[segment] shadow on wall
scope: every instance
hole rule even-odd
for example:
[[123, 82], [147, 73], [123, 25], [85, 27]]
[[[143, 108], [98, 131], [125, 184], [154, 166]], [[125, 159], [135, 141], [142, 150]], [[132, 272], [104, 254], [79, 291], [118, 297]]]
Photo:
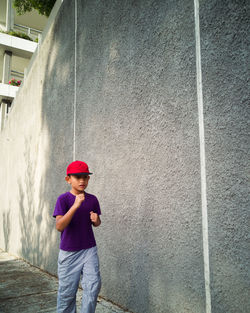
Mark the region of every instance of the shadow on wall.
[[11, 228], [10, 224], [11, 226], [10, 219], [10, 211], [6, 212], [7, 211], [3, 212], [3, 229], [4, 239], [5, 247], [5, 251], [9, 251], [9, 235], [11, 231], [10, 226]]
[[[41, 90], [42, 123], [40, 131], [36, 129], [37, 137], [34, 137], [32, 133], [26, 136], [24, 144], [24, 155], [25, 165], [23, 169], [23, 177], [18, 179], [19, 204], [19, 220], [21, 236], [20, 240], [21, 244], [19, 255], [34, 265], [40, 267], [53, 274], [57, 274], [57, 261], [60, 233], [55, 230], [55, 221], [52, 216], [57, 197], [65, 191], [66, 185], [64, 179], [66, 164], [72, 160], [72, 114], [73, 84], [72, 80], [74, 67], [72, 68], [74, 55], [72, 55], [72, 44], [68, 38], [73, 38], [73, 34], [69, 34], [71, 28], [67, 25], [72, 25], [74, 8], [66, 8], [67, 13], [60, 11], [57, 19], [61, 21], [58, 26], [57, 20], [53, 26], [51, 38], [43, 43], [43, 48], [39, 51], [38, 69], [32, 73], [37, 79], [31, 80], [31, 89], [39, 88], [35, 84], [39, 81]], [[10, 212], [3, 216], [5, 243], [7, 251], [9, 244], [10, 222]]]
[[[51, 32], [49, 39], [45, 44], [43, 53], [43, 67], [41, 70], [41, 76], [42, 83], [41, 87], [42, 103], [42, 132], [45, 130], [48, 137], [47, 139], [46, 155], [44, 160], [46, 167], [43, 177], [40, 177], [39, 198], [36, 203], [36, 209], [32, 197], [35, 193], [34, 184], [34, 176], [36, 172], [35, 166], [30, 163], [30, 150], [26, 152], [27, 167], [26, 172], [28, 173], [25, 178], [28, 202], [31, 207], [28, 212], [25, 207], [24, 194], [21, 183], [19, 181], [21, 201], [21, 219], [23, 239], [25, 243], [23, 245], [23, 253], [33, 259], [37, 264], [41, 264], [48, 271], [54, 274], [57, 274], [57, 259], [59, 248], [60, 233], [55, 230], [55, 219], [52, 217], [57, 197], [69, 188], [64, 179], [67, 164], [72, 161], [73, 139], [73, 128], [72, 123], [73, 117], [72, 106], [74, 86], [72, 77], [74, 77], [74, 55], [71, 50], [73, 45], [69, 38], [74, 38], [74, 7], [63, 4]], [[34, 225], [30, 225], [28, 221], [36, 213]], [[34, 233], [34, 238], [29, 238], [29, 232]], [[33, 251], [29, 250], [32, 245]], [[68, 26], [72, 24], [72, 28]]]
[[40, 202], [36, 205], [34, 198], [36, 193], [35, 186], [35, 180], [36, 162], [32, 161], [30, 155], [31, 153], [29, 149], [30, 145], [26, 138], [25, 143], [26, 149], [24, 155], [26, 163], [26, 168], [24, 171], [24, 179], [19, 179], [18, 183], [19, 189], [19, 193], [20, 223], [21, 233], [22, 251], [22, 255], [29, 260], [32, 260], [32, 264], [38, 265], [40, 261], [40, 257], [41, 253], [39, 248], [42, 248], [41, 244], [40, 239], [41, 230], [40, 229], [42, 216], [41, 214], [36, 215], [36, 211], [35, 206], [39, 208], [40, 213], [43, 207], [43, 195], [42, 189], [44, 185], [40, 184], [39, 196]]
[[[46, 196], [44, 192], [46, 177], [37, 177], [36, 173], [38, 164], [38, 153], [37, 153], [34, 161], [34, 152], [31, 149], [30, 140], [26, 138], [25, 141], [25, 152], [24, 154], [26, 165], [23, 178], [18, 180], [19, 196], [19, 206], [20, 210], [19, 215], [19, 219], [21, 236], [20, 240], [22, 244], [21, 251], [21, 255], [35, 265], [47, 269], [49, 262], [51, 249], [55, 243], [51, 235], [52, 227], [52, 219], [48, 216], [48, 212], [46, 211], [47, 205]], [[38, 185], [36, 179], [40, 179], [39, 184]]]

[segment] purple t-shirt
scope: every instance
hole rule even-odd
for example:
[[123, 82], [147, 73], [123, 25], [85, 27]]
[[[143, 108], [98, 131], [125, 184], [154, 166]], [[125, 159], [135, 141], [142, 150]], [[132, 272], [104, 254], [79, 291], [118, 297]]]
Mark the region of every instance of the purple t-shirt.
[[[71, 221], [67, 227], [61, 232], [61, 238], [60, 249], [67, 251], [76, 251], [91, 248], [97, 245], [96, 244], [92, 227], [92, 223], [90, 219], [90, 212], [92, 211], [100, 215], [101, 213], [99, 203], [96, 197], [93, 195], [85, 192], [85, 199], [80, 206], [76, 211]], [[69, 192], [66, 192], [58, 197], [53, 215], [54, 218], [58, 215], [65, 215], [74, 203], [75, 199], [75, 196]]]

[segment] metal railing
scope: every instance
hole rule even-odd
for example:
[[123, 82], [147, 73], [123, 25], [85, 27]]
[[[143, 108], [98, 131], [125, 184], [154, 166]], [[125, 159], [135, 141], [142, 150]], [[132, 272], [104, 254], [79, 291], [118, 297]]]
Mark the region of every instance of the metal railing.
[[11, 70], [11, 76], [19, 77], [20, 78], [24, 78], [24, 73], [13, 70]]
[[38, 37], [39, 34], [42, 34], [42, 31], [29, 27], [22, 25], [18, 24], [14, 24], [14, 29], [15, 31], [19, 31], [29, 36], [34, 39]]

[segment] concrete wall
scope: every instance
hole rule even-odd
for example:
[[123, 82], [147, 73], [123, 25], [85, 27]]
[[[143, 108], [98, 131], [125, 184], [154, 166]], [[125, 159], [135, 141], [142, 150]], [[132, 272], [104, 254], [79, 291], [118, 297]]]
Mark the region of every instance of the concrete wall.
[[247, 32], [249, 28], [249, 20], [247, 16], [250, 6], [246, 1], [210, 1], [202, 3], [200, 13], [202, 46], [203, 87], [204, 103], [207, 181], [207, 191], [210, 253], [211, 283], [212, 312], [240, 312], [244, 313], [250, 311], [249, 294], [250, 258], [249, 239], [249, 170], [249, 121], [250, 114], [249, 105], [249, 66], [246, 59], [249, 58], [249, 42]]
[[[229, 1], [225, 2], [209, 1], [200, 3], [201, 58], [203, 87], [204, 112], [205, 146], [205, 178], [207, 190], [202, 189], [200, 158], [201, 147], [199, 129], [201, 118], [198, 113], [196, 78], [197, 74], [194, 5], [193, 1], [150, 0], [124, 1], [78, 1], [77, 9], [67, 0], [63, 3], [55, 22], [43, 43], [24, 84], [18, 94], [7, 124], [0, 136], [1, 188], [0, 227], [0, 247], [20, 256], [52, 273], [56, 273], [59, 236], [55, 229], [52, 214], [57, 196], [68, 188], [64, 180], [66, 166], [73, 158], [85, 160], [93, 172], [88, 190], [98, 196], [102, 209], [102, 226], [95, 230], [99, 251], [103, 283], [101, 295], [136, 313], [209, 312], [209, 295], [211, 294], [212, 312], [245, 313], [249, 307], [249, 250], [247, 246], [247, 194], [246, 190], [247, 138], [247, 38], [247, 10], [245, 1]], [[208, 211], [208, 243], [206, 239], [205, 222], [202, 208]], [[204, 262], [210, 269], [205, 288]], [[203, 242], [209, 249], [209, 259], [203, 256]], [[207, 206], [200, 200], [207, 199]]]

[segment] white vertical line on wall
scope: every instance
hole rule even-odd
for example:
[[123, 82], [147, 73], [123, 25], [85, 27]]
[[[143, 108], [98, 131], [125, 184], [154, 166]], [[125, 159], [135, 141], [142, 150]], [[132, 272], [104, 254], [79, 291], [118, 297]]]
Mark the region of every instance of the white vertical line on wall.
[[74, 26], [75, 32], [75, 45], [74, 50], [75, 50], [74, 69], [74, 94], [73, 111], [73, 161], [75, 160], [76, 154], [76, 88], [77, 64], [77, 0], [75, 0], [75, 28]]
[[203, 245], [204, 271], [205, 286], [206, 306], [206, 313], [211, 313], [211, 302], [210, 279], [209, 256], [208, 231], [208, 224], [207, 205], [206, 182], [206, 174], [205, 151], [205, 146], [204, 125], [203, 102], [202, 72], [201, 69], [201, 58], [200, 35], [199, 12], [199, 0], [194, 0], [195, 29], [196, 51], [196, 65], [197, 87], [198, 113], [199, 119], [199, 127], [200, 149], [200, 157], [201, 179], [201, 194], [202, 216], [202, 223]]

